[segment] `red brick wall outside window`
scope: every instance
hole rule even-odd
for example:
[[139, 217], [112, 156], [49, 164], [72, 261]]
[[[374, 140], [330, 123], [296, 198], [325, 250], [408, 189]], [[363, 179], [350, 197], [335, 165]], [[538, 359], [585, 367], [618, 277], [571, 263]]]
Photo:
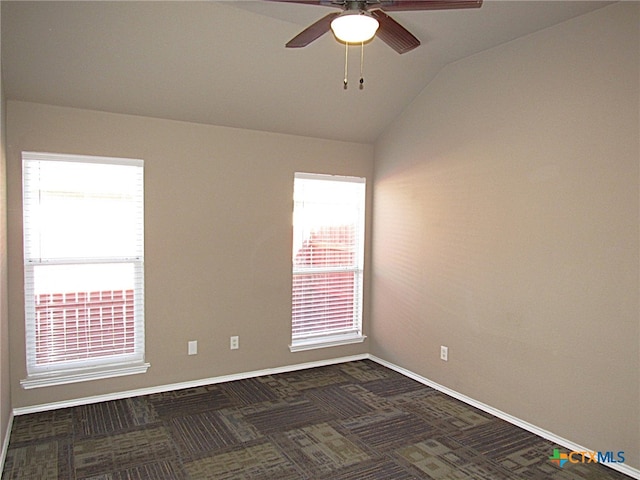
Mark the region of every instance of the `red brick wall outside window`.
[[[293, 336], [304, 333], [308, 334], [329, 332], [333, 330], [342, 330], [352, 327], [354, 320], [354, 290], [356, 272], [329, 272], [323, 273], [296, 273], [293, 277], [293, 315], [292, 330]], [[297, 253], [294, 260], [294, 268], [300, 272], [305, 268], [324, 267], [328, 269], [355, 265], [355, 229], [353, 225], [322, 227], [312, 232]], [[310, 310], [314, 311], [314, 329], [309, 329], [305, 324]]]
[[107, 290], [103, 291], [64, 293], [44, 293], [36, 296], [36, 364], [43, 365], [63, 361], [69, 361], [102, 357], [103, 353], [114, 354], [129, 354], [134, 352], [134, 290]]

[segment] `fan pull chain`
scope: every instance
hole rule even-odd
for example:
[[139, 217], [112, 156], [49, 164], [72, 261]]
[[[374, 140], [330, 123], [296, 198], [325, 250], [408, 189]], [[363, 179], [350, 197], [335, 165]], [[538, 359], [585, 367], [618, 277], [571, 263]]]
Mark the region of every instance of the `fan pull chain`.
[[363, 91], [364, 85], [363, 69], [364, 65], [364, 42], [362, 42], [361, 45], [361, 53], [360, 72], [359, 89]]
[[343, 88], [346, 90], [348, 87], [348, 46], [349, 46], [347, 42], [345, 42], [345, 62], [344, 73]]
[[[346, 91], [348, 87], [348, 59], [349, 43], [345, 41], [345, 60], [344, 71], [343, 87]], [[364, 68], [364, 41], [361, 44], [360, 69], [359, 89], [362, 90], [364, 89], [364, 78], [363, 74]]]

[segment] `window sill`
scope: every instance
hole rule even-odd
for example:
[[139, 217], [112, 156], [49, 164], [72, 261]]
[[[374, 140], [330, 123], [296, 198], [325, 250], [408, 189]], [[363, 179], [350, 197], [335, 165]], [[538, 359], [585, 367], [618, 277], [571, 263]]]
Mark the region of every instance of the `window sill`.
[[116, 365], [112, 365], [90, 368], [85, 368], [60, 372], [51, 372], [29, 375], [27, 378], [20, 381], [22, 388], [29, 389], [67, 384], [79, 382], [103, 379], [116, 377], [137, 374], [146, 373], [151, 364], [141, 362]]
[[366, 335], [354, 334], [347, 334], [345, 335], [333, 335], [295, 341], [289, 346], [290, 352], [295, 352], [343, 345], [361, 343], [366, 339]]

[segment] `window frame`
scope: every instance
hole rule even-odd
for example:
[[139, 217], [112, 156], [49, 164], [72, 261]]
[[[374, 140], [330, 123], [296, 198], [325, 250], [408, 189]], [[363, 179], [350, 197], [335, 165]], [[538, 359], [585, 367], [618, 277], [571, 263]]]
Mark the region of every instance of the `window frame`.
[[[23, 260], [25, 288], [24, 292], [25, 316], [25, 340], [27, 377], [20, 382], [23, 388], [28, 389], [136, 374], [145, 373], [151, 364], [145, 362], [144, 317], [144, 161], [136, 159], [30, 152], [22, 152], [23, 174]], [[26, 186], [31, 180], [28, 169], [48, 161], [84, 164], [116, 165], [139, 168], [131, 174], [140, 182], [133, 199], [136, 237], [133, 255], [121, 256], [100, 255], [69, 257], [41, 258], [34, 252], [30, 251], [33, 241], [28, 237], [38, 233], [37, 222], [31, 222], [30, 216], [37, 212], [35, 204], [34, 209], [30, 210], [35, 194], [42, 191], [40, 186]], [[133, 294], [133, 353], [113, 353], [93, 356], [89, 352], [86, 358], [38, 363], [36, 356], [37, 329], [36, 324], [36, 307], [35, 272], [38, 267], [106, 265], [123, 265], [132, 264]], [[88, 309], [91, 304], [90, 300], [84, 306]]]
[[[296, 172], [294, 176], [294, 202], [292, 227], [294, 238], [292, 245], [292, 281], [295, 286], [295, 278], [298, 275], [318, 273], [336, 274], [353, 272], [354, 276], [353, 301], [354, 305], [353, 320], [350, 326], [340, 331], [333, 331], [325, 333], [315, 333], [307, 335], [294, 335], [295, 287], [292, 285], [292, 315], [290, 352], [294, 352], [363, 342], [367, 338], [363, 333], [364, 277], [366, 200], [366, 178], [362, 177]], [[296, 268], [295, 257], [297, 253], [295, 240], [297, 207], [300, 200], [296, 198], [296, 186], [299, 181], [330, 182], [343, 182], [362, 186], [362, 191], [357, 194], [362, 196], [358, 199], [359, 214], [355, 224], [357, 241], [354, 254], [355, 263], [352, 267], [344, 265], [339, 266]]]

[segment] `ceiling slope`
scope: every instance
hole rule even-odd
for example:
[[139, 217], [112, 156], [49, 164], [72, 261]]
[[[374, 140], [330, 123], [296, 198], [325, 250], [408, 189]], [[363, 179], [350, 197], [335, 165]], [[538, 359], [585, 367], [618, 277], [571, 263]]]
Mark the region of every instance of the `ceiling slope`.
[[285, 49], [284, 44], [308, 25], [330, 12], [328, 7], [258, 1], [232, 1], [116, 2], [2, 1], [2, 59], [5, 96], [11, 99], [113, 112], [372, 144], [388, 124], [394, 120], [446, 64], [604, 6], [611, 2], [579, 1], [486, 1], [481, 9], [413, 12], [393, 12], [392, 16], [420, 39], [421, 47], [400, 56], [377, 38], [364, 48], [364, 90], [359, 90], [361, 48], [349, 48], [349, 88], [343, 89], [345, 50], [329, 33], [304, 49]]

